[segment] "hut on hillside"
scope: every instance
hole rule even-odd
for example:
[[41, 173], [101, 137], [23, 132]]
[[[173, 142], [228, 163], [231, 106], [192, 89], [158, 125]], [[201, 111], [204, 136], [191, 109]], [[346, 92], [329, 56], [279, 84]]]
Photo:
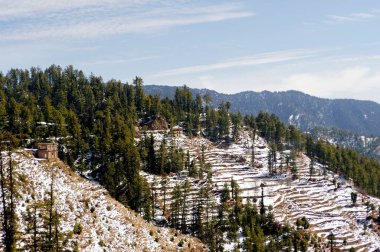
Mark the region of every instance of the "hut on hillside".
[[54, 143], [40, 143], [38, 144], [37, 157], [39, 158], [50, 159], [54, 159], [58, 158], [58, 145]]
[[172, 133], [173, 137], [179, 137], [183, 135], [183, 128], [177, 125], [178, 126], [174, 126], [172, 129]]

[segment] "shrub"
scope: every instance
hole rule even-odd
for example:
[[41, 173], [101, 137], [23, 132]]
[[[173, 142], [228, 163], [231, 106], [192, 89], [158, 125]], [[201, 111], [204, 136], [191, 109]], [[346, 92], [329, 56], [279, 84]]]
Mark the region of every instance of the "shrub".
[[102, 240], [100, 240], [98, 244], [100, 245], [98, 246], [104, 247], [105, 245], [104, 241]]
[[73, 237], [73, 231], [69, 231], [67, 234], [67, 238], [70, 239]]
[[178, 244], [179, 247], [183, 247], [184, 243], [183, 239], [181, 239]]
[[76, 223], [74, 226], [73, 231], [74, 234], [79, 235], [81, 234], [83, 228], [82, 227], [80, 223]]

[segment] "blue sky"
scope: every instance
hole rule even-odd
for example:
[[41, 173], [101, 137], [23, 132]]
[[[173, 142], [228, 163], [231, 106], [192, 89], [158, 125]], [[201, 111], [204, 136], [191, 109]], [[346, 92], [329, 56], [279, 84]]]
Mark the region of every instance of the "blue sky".
[[278, 91], [296, 89], [317, 96], [331, 98], [350, 98], [380, 101], [380, 2], [375, 0], [331, 0], [309, 1], [305, 0], [273, 1], [242, 1], [132, 0], [67, 0], [63, 1], [41, 0], [0, 1], [0, 69], [4, 74], [11, 68], [47, 67], [52, 64], [58, 64], [64, 67], [71, 64], [89, 74], [102, 75], [105, 80], [113, 78], [129, 82], [136, 76], [141, 76], [146, 84], [183, 85], [200, 88], [208, 88], [227, 93], [249, 90], [259, 91], [263, 90]]

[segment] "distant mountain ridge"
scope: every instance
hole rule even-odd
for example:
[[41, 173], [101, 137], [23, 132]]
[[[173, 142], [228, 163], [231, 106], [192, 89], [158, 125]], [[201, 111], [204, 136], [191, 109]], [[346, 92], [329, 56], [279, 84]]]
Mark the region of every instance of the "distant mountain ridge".
[[[231, 103], [231, 110], [235, 112], [239, 111], [244, 114], [251, 114], [255, 115], [262, 111], [276, 114], [283, 122], [296, 125], [303, 130], [307, 130], [316, 127], [332, 127], [344, 129], [368, 136], [373, 135], [380, 136], [380, 104], [372, 101], [365, 101], [350, 99], [328, 99], [315, 97], [298, 91], [273, 92], [265, 91], [260, 92], [248, 91], [232, 94], [227, 94], [219, 93], [213, 90], [203, 89], [196, 89], [190, 88], [193, 94], [209, 94], [212, 99], [212, 105], [216, 106], [223, 101], [227, 101]], [[177, 87], [170, 86], [150, 85], [145, 85], [145, 93], [154, 95], [157, 94], [163, 97], [173, 98]]]

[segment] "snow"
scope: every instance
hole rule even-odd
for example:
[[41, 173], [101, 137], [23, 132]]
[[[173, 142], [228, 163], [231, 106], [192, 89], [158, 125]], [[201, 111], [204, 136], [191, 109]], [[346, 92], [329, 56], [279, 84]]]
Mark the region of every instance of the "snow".
[[[20, 220], [19, 229], [24, 239], [27, 225], [23, 216], [28, 205], [36, 201], [43, 200], [49, 192], [51, 183], [51, 174], [54, 174], [54, 188], [55, 202], [54, 206], [62, 217], [61, 221], [60, 232], [66, 234], [71, 231], [76, 223], [80, 223], [84, 229], [80, 235], [73, 234], [65, 248], [72, 250], [74, 241], [78, 243], [80, 251], [144, 251], [160, 251], [175, 250], [180, 239], [186, 240], [203, 252], [203, 245], [189, 236], [174, 236], [174, 230], [166, 228], [160, 228], [148, 223], [135, 213], [112, 198], [105, 189], [96, 183], [87, 180], [79, 176], [60, 161], [50, 161], [34, 158], [29, 151], [19, 151], [12, 154], [12, 158], [17, 164], [15, 172], [22, 175], [26, 178], [20, 191], [21, 196], [18, 200], [16, 212]], [[4, 161], [7, 162], [8, 156]], [[21, 241], [18, 245], [22, 245]]]
[[[232, 178], [238, 183], [244, 203], [255, 199], [260, 201], [261, 195], [261, 184], [264, 183], [264, 206], [273, 206], [273, 212], [277, 221], [295, 226], [296, 218], [306, 217], [312, 226], [308, 229], [324, 239], [332, 231], [336, 238], [336, 246], [340, 249], [348, 249], [352, 247], [360, 251], [364, 249], [371, 251], [380, 248], [380, 237], [374, 230], [369, 228], [364, 233], [364, 224], [371, 225], [373, 220], [367, 221], [366, 217], [372, 212], [367, 212], [366, 201], [374, 203], [376, 210], [380, 203], [380, 199], [361, 194], [347, 181], [330, 171], [324, 176], [324, 166], [316, 162], [313, 174], [310, 181], [309, 169], [310, 159], [304, 155], [298, 156], [296, 162], [298, 170], [298, 179], [293, 180], [289, 170], [285, 168], [285, 158], [291, 151], [278, 152], [276, 168], [278, 173], [273, 175], [269, 174], [267, 158], [269, 150], [267, 143], [260, 137], [255, 138], [255, 167], [251, 166], [251, 150], [252, 142], [247, 132], [243, 131], [240, 140], [233, 144], [220, 143], [214, 144], [204, 138], [198, 137], [190, 139], [185, 137], [178, 138], [175, 144], [189, 152], [192, 158], [198, 157], [202, 145], [206, 146], [205, 156], [206, 162], [212, 165], [212, 180], [215, 202], [219, 202], [219, 194], [225, 183], [229, 184]], [[202, 181], [189, 178], [193, 188], [192, 194], [196, 194], [201, 187]], [[168, 195], [175, 183], [181, 183], [173, 177], [169, 177]], [[352, 207], [351, 192], [356, 192], [358, 196], [357, 204]], [[225, 245], [225, 251], [234, 251], [237, 244], [229, 243]], [[160, 177], [144, 173], [150, 183], [155, 176], [158, 182]], [[342, 184], [338, 189], [334, 184], [334, 179]], [[280, 164], [282, 160], [284, 168], [281, 174], [280, 170]], [[342, 244], [345, 239], [348, 246]]]

